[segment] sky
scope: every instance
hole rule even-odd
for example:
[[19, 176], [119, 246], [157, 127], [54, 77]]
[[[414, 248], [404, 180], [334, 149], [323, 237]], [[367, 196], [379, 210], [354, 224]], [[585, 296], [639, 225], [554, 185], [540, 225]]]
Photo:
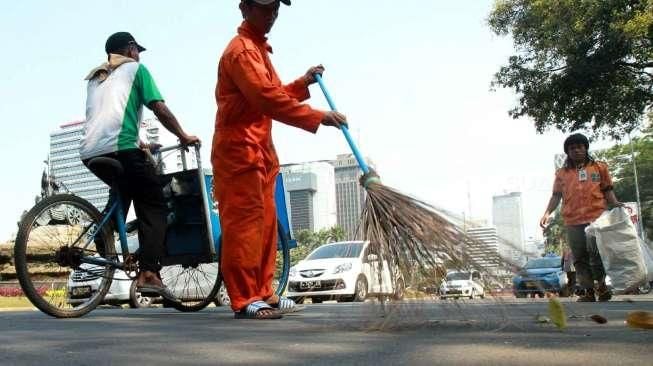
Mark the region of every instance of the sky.
[[[564, 134], [554, 131], [538, 134], [529, 118], [513, 119], [507, 113], [519, 99], [511, 90], [490, 91], [492, 77], [514, 52], [511, 38], [494, 36], [485, 22], [494, 0], [448, 1], [392, 0], [294, 0], [291, 7], [282, 6], [276, 24], [268, 38], [274, 50], [272, 61], [285, 83], [303, 75], [310, 66], [324, 64], [324, 80], [339, 110], [347, 115], [351, 131], [363, 154], [373, 159], [385, 184], [458, 214], [491, 221], [492, 195], [522, 191], [526, 236], [542, 237], [537, 224], [550, 195], [554, 172], [553, 155], [561, 153]], [[202, 156], [208, 165], [216, 107], [214, 96], [218, 59], [242, 20], [237, 0], [168, 0], [112, 1], [78, 0], [48, 1], [22, 0], [0, 4], [0, 29], [4, 51], [0, 61], [0, 114], [3, 119], [0, 149], [2, 176], [0, 194], [0, 240], [10, 239], [16, 233], [19, 215], [34, 204], [34, 197], [40, 193], [40, 178], [49, 149], [49, 134], [61, 124], [85, 118], [85, 73], [105, 60], [104, 44], [110, 33], [129, 30], [147, 50], [141, 54], [141, 62], [149, 68], [171, 110], [187, 132], [203, 139]], [[281, 163], [329, 159], [350, 151], [340, 131], [332, 128], [320, 128], [316, 135], [278, 123], [273, 126], [273, 136]], [[308, 103], [319, 109], [329, 109], [318, 87], [314, 85]]]

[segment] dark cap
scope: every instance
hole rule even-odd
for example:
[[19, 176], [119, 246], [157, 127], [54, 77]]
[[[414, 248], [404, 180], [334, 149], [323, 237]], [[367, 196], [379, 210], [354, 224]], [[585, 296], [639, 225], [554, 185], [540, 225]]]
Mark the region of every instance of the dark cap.
[[568, 154], [568, 149], [570, 145], [575, 144], [581, 144], [585, 146], [586, 150], [589, 150], [589, 141], [587, 137], [582, 134], [578, 133], [574, 134], [573, 134], [566, 138], [566, 139], [563, 146], [564, 148], [564, 152]]
[[[254, 2], [263, 5], [268, 5], [273, 3], [278, 0], [251, 0]], [[279, 0], [280, 2], [285, 4], [286, 5], [291, 5], [291, 0]]]
[[105, 46], [105, 50], [107, 54], [116, 52], [123, 49], [131, 44], [135, 44], [139, 52], [145, 51], [146, 49], [137, 43], [133, 36], [127, 32], [118, 32], [111, 35], [107, 40]]

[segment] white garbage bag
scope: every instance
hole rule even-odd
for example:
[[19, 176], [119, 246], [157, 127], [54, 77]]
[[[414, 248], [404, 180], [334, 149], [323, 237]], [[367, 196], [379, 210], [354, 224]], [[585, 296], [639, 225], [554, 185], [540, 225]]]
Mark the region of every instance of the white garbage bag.
[[606, 274], [611, 278], [614, 293], [622, 293], [627, 290], [633, 289], [645, 282], [653, 273], [653, 259], [649, 260], [651, 267], [647, 268], [645, 257], [649, 255], [647, 245], [638, 237], [636, 229], [629, 215], [624, 208], [619, 207], [605, 212], [585, 229], [587, 235], [596, 237], [596, 241]]

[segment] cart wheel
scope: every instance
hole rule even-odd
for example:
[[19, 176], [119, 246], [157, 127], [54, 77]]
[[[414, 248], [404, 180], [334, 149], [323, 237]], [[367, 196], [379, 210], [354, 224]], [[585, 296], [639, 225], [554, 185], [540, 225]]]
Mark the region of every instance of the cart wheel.
[[219, 267], [217, 262], [210, 263], [195, 263], [180, 265], [163, 266], [159, 274], [164, 285], [169, 288], [176, 297], [182, 301], [179, 303], [170, 303], [171, 306], [180, 311], [185, 312], [193, 312], [201, 310], [214, 301], [219, 289], [221, 282], [219, 278]]
[[277, 221], [278, 237], [281, 255], [277, 257], [277, 273], [275, 273], [275, 282], [276, 286], [275, 293], [280, 296], [284, 293], [288, 283], [290, 263], [289, 242], [288, 235], [284, 232], [283, 227], [278, 219]]

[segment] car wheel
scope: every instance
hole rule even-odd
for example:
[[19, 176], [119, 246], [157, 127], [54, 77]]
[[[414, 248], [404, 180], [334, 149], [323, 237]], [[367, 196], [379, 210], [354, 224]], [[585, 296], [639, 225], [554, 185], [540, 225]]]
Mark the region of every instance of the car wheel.
[[140, 292], [136, 291], [136, 281], [132, 281], [130, 288], [129, 297], [129, 304], [130, 308], [148, 308], [152, 306], [154, 302], [154, 298], [150, 297], [142, 296]]
[[525, 293], [519, 292], [514, 295], [518, 298], [526, 298], [527, 294]]
[[216, 299], [214, 302], [216, 306], [230, 306], [231, 302], [225, 286], [224, 282], [222, 282], [219, 289], [217, 294]]
[[355, 289], [354, 301], [357, 302], [362, 302], [366, 299], [368, 294], [367, 283], [365, 277], [361, 276], [359, 276], [356, 282]]
[[638, 287], [638, 290], [640, 294], [647, 294], [651, 292], [652, 283], [650, 282], [648, 282], [643, 285]]
[[399, 279], [396, 284], [395, 293], [394, 291], [393, 298], [395, 300], [402, 300], [404, 296], [404, 291], [405, 287], [404, 282], [403, 280]]
[[568, 286], [564, 286], [559, 292], [559, 296], [562, 297], [569, 297], [570, 295], [570, 290]]

